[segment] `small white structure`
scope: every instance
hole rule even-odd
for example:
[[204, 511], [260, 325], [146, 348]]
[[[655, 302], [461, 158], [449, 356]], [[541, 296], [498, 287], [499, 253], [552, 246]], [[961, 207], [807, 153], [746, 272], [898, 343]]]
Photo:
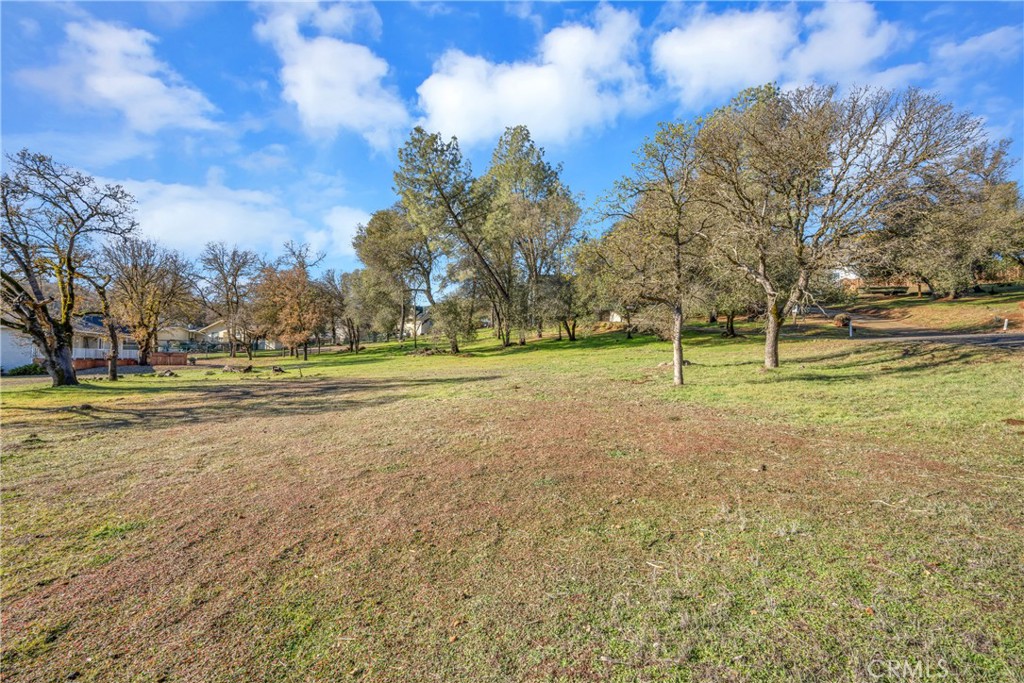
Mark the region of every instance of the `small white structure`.
[[[107, 330], [98, 316], [85, 316], [74, 321], [74, 333], [72, 343], [72, 359], [77, 360], [84, 359], [102, 360], [107, 358], [110, 346]], [[41, 355], [28, 336], [16, 330], [0, 327], [0, 366], [3, 372], [31, 363]], [[123, 329], [119, 335], [119, 359], [139, 359], [139, 350], [137, 345]]]
[[0, 370], [6, 372], [14, 368], [32, 363], [36, 353], [33, 344], [28, 336], [18, 331], [4, 327], [0, 327]]
[[181, 325], [169, 325], [157, 331], [156, 341], [158, 348], [170, 343], [186, 343], [199, 341], [203, 340], [203, 336], [199, 330]]
[[196, 335], [201, 339], [214, 343], [227, 343], [230, 341], [226, 324], [224, 320], [218, 320], [210, 324], [195, 331]]
[[433, 327], [433, 322], [431, 314], [431, 308], [427, 307], [415, 306], [415, 319], [408, 319], [403, 323], [405, 337], [422, 336], [429, 334]]

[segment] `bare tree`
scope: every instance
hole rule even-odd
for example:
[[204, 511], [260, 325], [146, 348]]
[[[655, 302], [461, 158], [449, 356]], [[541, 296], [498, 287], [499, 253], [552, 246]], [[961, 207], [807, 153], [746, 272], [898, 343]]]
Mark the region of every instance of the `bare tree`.
[[697, 195], [698, 165], [696, 147], [696, 130], [685, 123], [660, 124], [654, 137], [646, 141], [637, 152], [633, 173], [617, 182], [615, 191], [603, 202], [603, 214], [618, 221], [602, 242], [605, 261], [615, 272], [623, 290], [622, 297], [666, 307], [672, 315], [673, 379], [675, 385], [683, 385], [682, 328], [687, 306], [708, 279], [707, 247], [700, 235], [704, 217]]
[[777, 368], [779, 332], [787, 314], [806, 299], [813, 274], [843, 265], [846, 250], [857, 238], [879, 228], [896, 207], [894, 189], [914, 187], [927, 172], [976, 143], [981, 137], [981, 122], [914, 88], [903, 92], [862, 88], [840, 97], [835, 87], [816, 86], [783, 92], [770, 86], [746, 91], [703, 123], [697, 142], [703, 183], [699, 194], [708, 207], [708, 229], [703, 232], [717, 251], [762, 288], [766, 310], [765, 368]]
[[249, 302], [255, 280], [261, 266], [260, 258], [256, 253], [233, 246], [229, 249], [225, 244], [212, 242], [207, 244], [199, 259], [200, 273], [200, 292], [206, 306], [224, 321], [230, 346], [230, 357], [236, 357], [238, 346], [243, 345], [251, 359], [251, 348], [246, 331], [246, 321], [250, 316], [244, 309]]
[[150, 352], [154, 351], [158, 332], [172, 321], [183, 321], [192, 316], [198, 306], [195, 296], [195, 276], [191, 265], [181, 254], [164, 248], [152, 240], [130, 238], [119, 243], [106, 245], [103, 250], [103, 257], [113, 276], [111, 285], [113, 310], [118, 318], [128, 326], [132, 337], [139, 346], [139, 364], [148, 365]]
[[263, 318], [268, 330], [295, 352], [301, 347], [304, 360], [308, 359], [308, 349], [309, 341], [316, 331], [321, 328], [328, 315], [328, 301], [319, 283], [310, 278], [305, 262], [306, 251], [291, 252], [291, 256], [300, 256], [291, 267], [282, 268], [268, 264], [262, 270], [254, 293], [257, 307], [263, 314]]
[[110, 348], [107, 354], [107, 378], [110, 382], [119, 380], [118, 367], [120, 339], [119, 322], [115, 317], [111, 303], [112, 295], [110, 286], [114, 276], [110, 264], [100, 257], [89, 259], [80, 271], [82, 278], [91, 285], [99, 303], [101, 316], [108, 335], [108, 341]]
[[890, 212], [882, 229], [861, 240], [855, 255], [857, 271], [863, 275], [912, 279], [927, 284], [934, 296], [944, 295], [955, 298], [972, 289], [978, 289], [982, 278], [1001, 269], [1024, 249], [1024, 222], [1018, 185], [1007, 180], [1010, 163], [1007, 156], [1008, 143], [1004, 141], [995, 145], [978, 145], [943, 166], [936, 165], [916, 186], [899, 189], [897, 200], [898, 211]]
[[93, 177], [55, 162], [51, 157], [23, 150], [17, 154], [7, 156], [8, 171], [3, 174], [0, 192], [4, 221], [0, 239], [2, 246], [2, 307], [0, 323], [28, 335], [43, 358], [43, 364], [54, 386], [78, 384], [72, 357], [75, 312], [82, 260], [94, 246], [94, 237], [102, 235], [127, 236], [136, 229], [133, 198], [119, 185], [98, 185]]

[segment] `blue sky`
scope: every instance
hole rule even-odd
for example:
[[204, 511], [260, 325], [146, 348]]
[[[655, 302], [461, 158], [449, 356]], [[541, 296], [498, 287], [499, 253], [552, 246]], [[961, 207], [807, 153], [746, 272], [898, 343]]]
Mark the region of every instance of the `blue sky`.
[[284, 4], [231, 2], [149, 3], [4, 3], [0, 4], [2, 31], [2, 134], [5, 153], [28, 147], [125, 186], [137, 196], [142, 231], [192, 256], [209, 240], [222, 240], [274, 255], [288, 239], [310, 242], [328, 253], [327, 266], [346, 269], [356, 266], [350, 243], [356, 225], [393, 202], [392, 177], [398, 147], [415, 124], [458, 137], [476, 170], [484, 170], [499, 133], [508, 125], [527, 124], [552, 161], [564, 163], [565, 181], [591, 203], [628, 169], [632, 152], [658, 121], [694, 117], [720, 105], [741, 88], [772, 81], [787, 86], [816, 82], [926, 88], [984, 118], [993, 137], [1013, 137], [1015, 158], [1024, 152], [1024, 2], [895, 3], [474, 3]]

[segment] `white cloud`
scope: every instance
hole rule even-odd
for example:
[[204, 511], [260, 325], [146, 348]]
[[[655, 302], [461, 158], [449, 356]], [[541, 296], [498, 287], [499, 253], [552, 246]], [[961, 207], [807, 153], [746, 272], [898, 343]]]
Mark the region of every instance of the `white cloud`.
[[264, 191], [229, 188], [219, 183], [215, 173], [211, 173], [207, 184], [201, 186], [159, 182], [154, 180], [142, 181], [129, 180], [120, 182], [138, 200], [137, 216], [143, 233], [187, 254], [196, 255], [209, 241], [224, 241], [263, 251], [276, 249], [293, 234], [308, 230], [308, 225], [285, 208], [275, 195]]
[[[359, 133], [376, 149], [388, 149], [408, 125], [409, 117], [404, 104], [396, 92], [383, 84], [390, 70], [388, 63], [363, 45], [346, 41], [328, 34], [350, 35], [358, 26], [368, 25], [372, 33], [380, 33], [380, 18], [370, 5], [339, 4], [323, 9], [318, 5], [285, 4], [272, 6], [256, 28], [256, 36], [272, 45], [282, 62], [280, 77], [284, 99], [294, 105], [307, 132], [313, 136], [331, 138], [341, 129]], [[324, 34], [309, 38], [302, 34], [301, 27], [308, 24], [314, 26]]]
[[1015, 58], [1022, 49], [1022, 29], [1018, 26], [1004, 26], [984, 34], [972, 37], [961, 43], [946, 42], [937, 46], [932, 52], [935, 57], [942, 60], [964, 66], [981, 61], [988, 61], [992, 60], [1009, 61]]
[[326, 234], [328, 244], [328, 248], [341, 255], [356, 255], [352, 244], [352, 240], [355, 236], [359, 225], [367, 223], [370, 219], [370, 214], [360, 209], [343, 206], [335, 206], [329, 210], [323, 218], [323, 222], [328, 226], [330, 232]]
[[[981, 72], [1017, 59], [1024, 44], [1024, 34], [1020, 26], [1004, 26], [981, 35], [973, 36], [959, 43], [951, 40], [934, 44], [931, 49], [932, 62], [936, 65], [937, 76], [934, 84], [937, 89], [944, 92], [955, 92], [966, 82]], [[973, 92], [987, 87], [987, 79], [976, 79], [968, 85]]]
[[960, 42], [949, 40], [932, 44], [931, 54], [936, 76], [933, 85], [934, 89], [949, 95], [955, 95], [983, 119], [987, 133], [991, 139], [1011, 138], [1022, 117], [1022, 110], [1019, 102], [1008, 96], [1006, 92], [995, 87], [991, 79], [984, 77], [990, 70], [1011, 68], [1024, 48], [1024, 30], [1019, 26], [1004, 26], [983, 34], [970, 37]]
[[281, 193], [261, 190], [230, 188], [223, 183], [223, 169], [211, 166], [204, 185], [194, 185], [132, 180], [110, 181], [122, 184], [138, 200], [137, 215], [141, 231], [146, 235], [190, 256], [196, 256], [207, 242], [221, 241], [272, 255], [279, 253], [283, 244], [289, 240], [307, 242], [333, 256], [349, 256], [355, 253], [351, 243], [357, 224], [369, 221], [369, 214], [360, 209], [339, 205], [314, 213], [319, 220], [307, 220], [281, 201]]
[[875, 8], [865, 2], [836, 2], [827, 4], [805, 15], [804, 22], [809, 34], [805, 42], [794, 49], [788, 60], [788, 74], [791, 79], [801, 82], [813, 80], [835, 81], [849, 83], [863, 78], [877, 60], [887, 55], [898, 43], [901, 38], [899, 28], [893, 23], [879, 20]]
[[19, 20], [18, 23], [24, 37], [32, 39], [39, 35], [41, 28], [39, 22], [34, 19], [26, 17]]
[[202, 93], [189, 85], [172, 69], [154, 56], [153, 47], [156, 37], [145, 31], [94, 20], [68, 23], [65, 29], [68, 41], [59, 49], [59, 63], [49, 67], [22, 70], [16, 75], [23, 83], [61, 99], [67, 103], [117, 111], [124, 117], [130, 129], [144, 133], [154, 133], [165, 128], [213, 130], [219, 126], [209, 117], [217, 110]]
[[794, 4], [776, 9], [765, 7], [748, 11], [735, 10], [711, 14], [704, 5], [682, 19], [683, 24], [657, 37], [652, 48], [652, 66], [663, 76], [682, 104], [691, 107], [708, 105], [743, 88], [776, 81], [787, 87], [812, 83], [866, 84], [899, 87], [923, 76], [927, 70], [923, 64], [906, 64], [879, 70], [876, 65], [912, 38], [894, 24], [880, 19], [875, 9], [868, 2], [830, 2], [801, 16]]
[[543, 29], [543, 20], [541, 16], [534, 12], [533, 2], [526, 0], [515, 0], [505, 3], [505, 13], [516, 18], [530, 23], [539, 34]]
[[451, 4], [444, 2], [438, 2], [422, 0], [411, 0], [410, 6], [416, 9], [429, 17], [443, 16], [452, 14], [455, 10]]
[[657, 71], [662, 73], [685, 105], [698, 105], [712, 98], [727, 96], [743, 88], [775, 80], [782, 71], [786, 54], [797, 42], [798, 15], [793, 5], [780, 10], [760, 9], [748, 12], [730, 11], [712, 15], [702, 8], [692, 15], [686, 26], [673, 29], [657, 38], [652, 49], [652, 64]]
[[457, 137], [468, 144], [493, 140], [509, 125], [526, 124], [538, 141], [562, 143], [579, 136], [584, 130], [601, 128], [613, 124], [621, 113], [645, 111], [649, 100], [649, 91], [637, 53], [640, 24], [632, 13], [602, 5], [595, 12], [593, 25], [566, 24], [544, 35], [534, 60], [510, 63], [493, 63], [481, 57], [468, 55], [457, 49], [449, 50], [434, 64], [434, 72], [418, 88], [420, 106], [426, 114], [421, 123], [428, 129]]
[[258, 172], [280, 171], [292, 166], [285, 145], [275, 143], [266, 146], [244, 156], [237, 162], [239, 166], [249, 171]]

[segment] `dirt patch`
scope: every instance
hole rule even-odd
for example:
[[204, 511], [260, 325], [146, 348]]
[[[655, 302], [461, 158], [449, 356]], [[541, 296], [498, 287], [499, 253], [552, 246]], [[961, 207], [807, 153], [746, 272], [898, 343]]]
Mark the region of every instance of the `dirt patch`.
[[1009, 582], [1020, 547], [1018, 482], [965, 470], [924, 449], [880, 442], [869, 434], [836, 434], [654, 397], [657, 385], [602, 381], [574, 371], [570, 378], [532, 375], [510, 363], [468, 374], [465, 364], [413, 361], [391, 374], [323, 378], [275, 377], [187, 387], [125, 401], [100, 398], [74, 416], [22, 407], [5, 414], [5, 498], [4, 669], [11, 681], [90, 680], [280, 680], [463, 681], [663, 679], [689, 668], [725, 679], [841, 679], [855, 655], [925, 647], [900, 640], [909, 628], [947, 655], [957, 625], [984, 612], [988, 632], [1002, 634], [1019, 621], [1019, 584]]

